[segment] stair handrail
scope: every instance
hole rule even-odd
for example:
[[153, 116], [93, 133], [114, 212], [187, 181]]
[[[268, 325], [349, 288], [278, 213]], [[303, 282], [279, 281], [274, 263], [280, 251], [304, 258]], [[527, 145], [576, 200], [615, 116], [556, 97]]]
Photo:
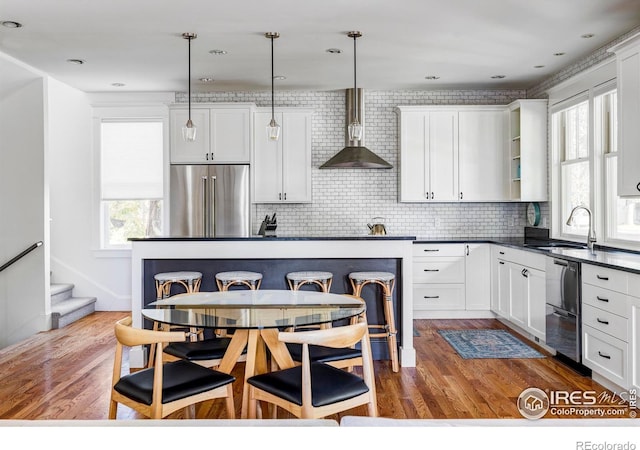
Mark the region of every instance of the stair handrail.
[[43, 245], [43, 241], [38, 241], [11, 259], [1, 266], [0, 267], [0, 272], [1, 272], [13, 264], [32, 251], [39, 247]]

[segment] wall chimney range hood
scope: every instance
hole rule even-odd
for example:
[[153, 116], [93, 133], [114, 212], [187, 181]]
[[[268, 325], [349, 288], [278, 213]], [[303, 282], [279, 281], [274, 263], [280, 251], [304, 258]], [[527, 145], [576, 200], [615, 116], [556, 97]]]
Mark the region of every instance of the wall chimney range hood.
[[[340, 151], [320, 167], [320, 169], [343, 168], [360, 168], [389, 169], [393, 166], [385, 161], [363, 145], [364, 141], [364, 96], [360, 87], [357, 91], [357, 96], [358, 104], [356, 110], [357, 119], [363, 127], [363, 131], [362, 140], [349, 141], [349, 131], [345, 128], [345, 134], [346, 146]], [[348, 124], [354, 116], [354, 109], [356, 106], [356, 89], [346, 89], [345, 97], [346, 103], [346, 123]]]

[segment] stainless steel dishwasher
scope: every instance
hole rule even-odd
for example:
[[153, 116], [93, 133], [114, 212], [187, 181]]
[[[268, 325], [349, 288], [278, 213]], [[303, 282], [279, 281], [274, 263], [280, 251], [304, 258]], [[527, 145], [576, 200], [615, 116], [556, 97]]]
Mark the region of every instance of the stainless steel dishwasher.
[[581, 267], [580, 263], [548, 256], [546, 265], [546, 344], [555, 350], [558, 355], [581, 365], [582, 342], [581, 335]]

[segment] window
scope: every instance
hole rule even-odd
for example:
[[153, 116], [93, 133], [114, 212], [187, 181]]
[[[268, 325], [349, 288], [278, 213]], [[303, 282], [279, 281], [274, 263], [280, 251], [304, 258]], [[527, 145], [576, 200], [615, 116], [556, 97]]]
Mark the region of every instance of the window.
[[570, 215], [573, 208], [580, 205], [590, 208], [591, 186], [589, 150], [589, 108], [587, 99], [559, 110], [552, 114], [552, 131], [555, 148], [554, 154], [558, 157], [560, 165], [559, 183], [560, 189], [560, 217], [565, 218], [561, 223], [561, 232], [565, 237], [576, 236], [586, 236], [588, 232], [589, 222], [588, 214], [584, 213], [576, 214], [575, 219], [571, 225], [566, 224], [566, 220]]
[[594, 102], [597, 131], [595, 141], [603, 158], [604, 176], [604, 200], [606, 215], [604, 241], [631, 241], [640, 242], [640, 199], [630, 199], [617, 197], [617, 166], [618, 162], [617, 145], [617, 98], [616, 91], [612, 90], [596, 97]]
[[101, 212], [101, 248], [109, 249], [130, 248], [129, 237], [152, 237], [161, 235], [163, 230], [162, 210], [163, 206], [163, 121], [151, 119], [115, 119], [103, 118], [100, 123], [100, 190]]

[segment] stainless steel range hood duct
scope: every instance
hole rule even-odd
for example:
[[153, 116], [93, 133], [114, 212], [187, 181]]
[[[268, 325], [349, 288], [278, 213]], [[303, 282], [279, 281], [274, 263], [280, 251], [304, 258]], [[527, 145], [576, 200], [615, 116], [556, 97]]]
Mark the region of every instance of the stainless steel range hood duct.
[[357, 88], [357, 97], [358, 101], [357, 110], [357, 118], [363, 127], [363, 137], [361, 141], [350, 141], [347, 128], [354, 116], [354, 108], [356, 107], [355, 96], [355, 89], [346, 89], [345, 95], [346, 105], [346, 119], [345, 136], [346, 146], [329, 160], [319, 167], [320, 169], [339, 168], [362, 168], [389, 169], [393, 166], [385, 161], [363, 145], [365, 133], [364, 106], [364, 95], [361, 88]]

